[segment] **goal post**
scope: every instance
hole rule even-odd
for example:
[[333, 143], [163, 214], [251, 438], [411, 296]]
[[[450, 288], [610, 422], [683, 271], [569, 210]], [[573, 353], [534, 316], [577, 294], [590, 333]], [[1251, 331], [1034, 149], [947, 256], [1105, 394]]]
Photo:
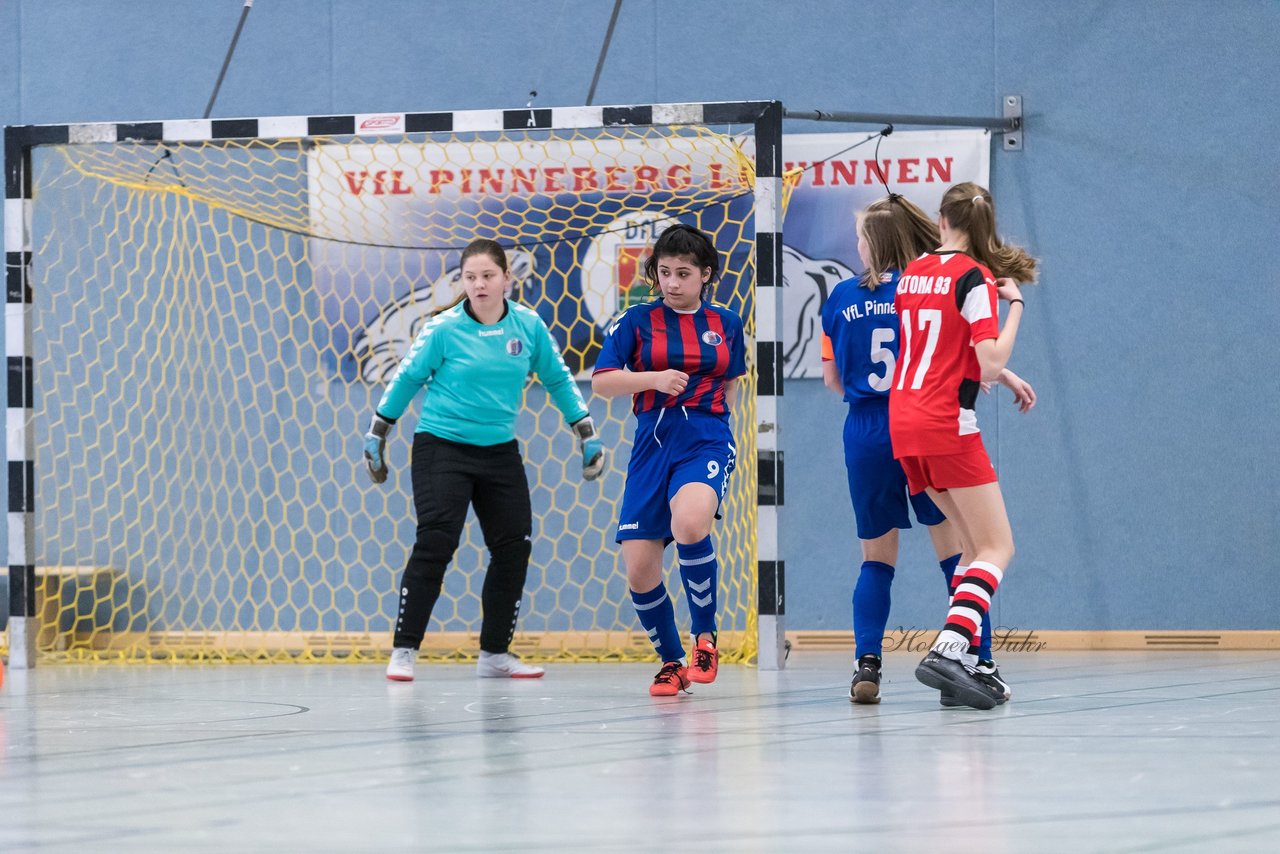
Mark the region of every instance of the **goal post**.
[[[407, 472], [414, 408], [389, 446], [394, 478], [379, 489], [359, 472], [359, 435], [386, 378], [426, 315], [457, 294], [457, 253], [474, 236], [494, 237], [509, 249], [517, 298], [541, 314], [584, 384], [609, 320], [639, 296], [638, 266], [659, 227], [678, 219], [707, 229], [728, 261], [716, 299], [743, 314], [750, 340], [748, 389], [733, 416], [741, 460], [717, 531], [724, 657], [782, 667], [785, 602], [777, 516], [783, 497], [783, 466], [777, 438], [783, 355], [781, 345], [782, 104], [765, 101], [22, 126], [5, 130], [5, 183], [9, 652], [12, 667], [33, 667], [38, 658], [372, 660], [388, 648], [399, 576], [414, 535]], [[538, 386], [530, 387], [517, 431], [529, 470], [535, 517], [534, 551], [515, 650], [557, 659], [629, 660], [653, 655], [631, 612], [613, 531], [630, 439], [629, 401], [587, 400], [613, 453], [611, 471], [594, 485], [579, 482], [572, 438]], [[449, 571], [423, 649], [433, 658], [474, 654], [485, 556], [473, 521]]]

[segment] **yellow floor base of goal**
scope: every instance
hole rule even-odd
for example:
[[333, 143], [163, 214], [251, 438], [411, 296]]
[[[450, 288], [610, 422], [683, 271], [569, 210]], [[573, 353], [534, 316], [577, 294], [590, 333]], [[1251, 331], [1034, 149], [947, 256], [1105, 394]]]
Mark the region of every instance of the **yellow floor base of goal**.
[[[213, 662], [304, 661], [328, 663], [386, 661], [392, 642], [390, 633], [219, 632], [98, 632], [61, 649], [41, 649], [41, 661], [147, 662]], [[600, 632], [517, 633], [510, 650], [525, 659], [536, 661], [600, 661], [605, 662], [658, 661], [645, 632]], [[479, 650], [479, 633], [463, 632], [428, 632], [421, 648], [420, 659], [459, 662], [476, 660]], [[742, 632], [723, 632], [720, 637], [723, 663], [752, 663], [754, 655], [754, 637]]]

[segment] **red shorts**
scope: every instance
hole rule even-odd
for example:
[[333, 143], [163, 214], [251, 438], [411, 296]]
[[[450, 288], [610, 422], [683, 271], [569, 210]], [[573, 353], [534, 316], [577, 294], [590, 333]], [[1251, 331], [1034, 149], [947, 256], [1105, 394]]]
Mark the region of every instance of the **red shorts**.
[[978, 486], [997, 481], [997, 476], [983, 445], [979, 443], [971, 449], [957, 454], [903, 457], [898, 459], [907, 477], [909, 493], [916, 494], [930, 487], [940, 492], [950, 489]]

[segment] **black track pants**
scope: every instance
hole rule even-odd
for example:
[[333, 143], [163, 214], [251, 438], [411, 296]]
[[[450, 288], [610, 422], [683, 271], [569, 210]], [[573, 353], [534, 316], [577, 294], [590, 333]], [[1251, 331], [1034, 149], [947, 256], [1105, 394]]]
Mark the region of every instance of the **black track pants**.
[[442, 588], [444, 573], [459, 543], [469, 505], [473, 506], [491, 557], [482, 590], [483, 618], [480, 639], [481, 650], [493, 653], [507, 652], [513, 635], [530, 557], [531, 511], [528, 482], [516, 441], [493, 446], [475, 446], [456, 443], [422, 432], [415, 434], [411, 472], [417, 520], [416, 540], [403, 575], [394, 640], [394, 646], [418, 648]]

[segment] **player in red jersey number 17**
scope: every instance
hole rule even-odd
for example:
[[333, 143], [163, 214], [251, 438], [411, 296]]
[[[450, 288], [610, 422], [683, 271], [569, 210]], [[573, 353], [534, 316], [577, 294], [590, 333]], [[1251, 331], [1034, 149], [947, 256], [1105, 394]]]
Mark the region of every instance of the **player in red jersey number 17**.
[[[890, 432], [895, 457], [902, 463], [912, 493], [924, 488], [960, 532], [963, 553], [946, 622], [933, 647], [915, 671], [919, 681], [942, 692], [944, 703], [989, 710], [1008, 698], [998, 681], [979, 671], [973, 640], [1014, 553], [1013, 537], [998, 481], [981, 439], [973, 405], [982, 383], [997, 379], [1013, 352], [1024, 304], [1017, 283], [1034, 281], [1037, 261], [1020, 248], [1003, 244], [997, 234], [994, 208], [988, 190], [966, 182], [950, 188], [942, 199], [939, 223], [941, 246], [910, 263], [899, 279], [895, 303], [901, 326], [901, 351], [890, 393]], [[1003, 329], [998, 324], [997, 297], [1010, 303]]]

